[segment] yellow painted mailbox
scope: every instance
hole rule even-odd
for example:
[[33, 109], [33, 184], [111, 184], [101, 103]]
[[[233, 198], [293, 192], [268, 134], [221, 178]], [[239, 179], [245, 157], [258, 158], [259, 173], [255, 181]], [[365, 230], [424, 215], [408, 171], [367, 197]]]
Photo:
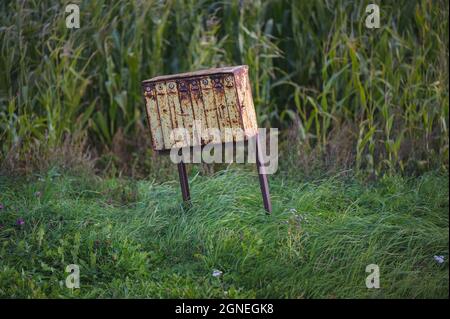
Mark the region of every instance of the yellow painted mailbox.
[[[169, 151], [173, 148], [202, 146], [217, 142], [206, 135], [201, 133], [201, 139], [194, 136], [194, 127], [198, 122], [202, 130], [213, 129], [220, 129], [220, 143], [232, 143], [244, 141], [254, 137], [258, 140], [258, 128], [249, 79], [247, 66], [236, 66], [204, 70], [180, 74], [159, 76], [142, 82], [145, 100], [146, 112], [150, 129], [153, 149], [159, 152]], [[267, 177], [261, 164], [261, 156], [257, 150], [256, 159], [265, 209], [270, 212], [271, 208]], [[178, 166], [183, 197], [186, 202], [190, 199], [188, 183], [185, 165], [182, 161]], [[176, 140], [172, 134], [175, 129], [186, 129], [190, 142], [186, 144], [185, 140]], [[233, 132], [226, 135], [225, 132]]]

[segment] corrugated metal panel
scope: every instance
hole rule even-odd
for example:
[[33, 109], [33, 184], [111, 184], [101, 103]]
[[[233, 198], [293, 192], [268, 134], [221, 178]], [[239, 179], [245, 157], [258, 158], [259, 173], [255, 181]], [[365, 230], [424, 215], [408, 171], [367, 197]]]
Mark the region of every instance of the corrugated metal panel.
[[[238, 97], [234, 82], [234, 77], [228, 74], [224, 79], [224, 84], [226, 103], [227, 105], [230, 122], [232, 128], [244, 128], [243, 123], [241, 117]], [[235, 130], [233, 133], [233, 141], [237, 141], [242, 138]]]
[[[181, 140], [174, 141], [171, 137], [172, 130], [176, 128], [186, 128], [190, 138], [190, 146], [211, 142], [211, 137], [200, 140], [193, 139], [193, 126], [196, 120], [200, 123], [203, 131], [209, 128], [221, 129], [221, 138], [223, 143], [237, 141], [254, 136], [257, 132], [256, 116], [253, 104], [247, 66], [239, 66], [216, 69], [205, 70], [177, 75], [161, 76], [143, 82], [147, 114], [152, 135], [152, 142], [155, 150], [167, 150], [180, 145]], [[229, 135], [225, 134], [225, 128], [234, 129], [240, 129], [245, 131], [245, 137], [236, 133]]]
[[147, 117], [149, 121], [149, 124], [151, 128], [152, 143], [154, 149], [160, 150], [164, 149], [164, 143], [159, 114], [156, 97], [155, 85], [150, 85], [152, 86], [147, 86], [145, 91], [146, 111]]
[[[197, 121], [200, 125], [197, 129], [205, 130], [208, 126], [207, 117], [206, 118], [205, 108], [202, 96], [202, 92], [200, 86], [200, 80], [194, 79], [189, 81], [189, 87], [192, 105], [193, 113], [194, 111], [194, 116]], [[202, 136], [200, 141], [194, 140], [193, 146], [195, 146], [209, 143], [209, 140], [207, 140]], [[201, 135], [201, 132], [197, 133]]]
[[[220, 124], [219, 124], [217, 107], [216, 106], [211, 82], [209, 77], [204, 77], [200, 79], [202, 98], [203, 96], [204, 109], [206, 116], [206, 120], [208, 124], [208, 128], [220, 128]], [[211, 141], [211, 138], [208, 138], [208, 141]]]

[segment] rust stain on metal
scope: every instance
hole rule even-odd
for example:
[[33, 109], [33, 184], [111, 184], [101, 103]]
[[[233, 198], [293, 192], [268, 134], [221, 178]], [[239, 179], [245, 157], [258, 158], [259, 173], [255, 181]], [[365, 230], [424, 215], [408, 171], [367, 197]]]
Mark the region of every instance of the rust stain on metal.
[[[228, 112], [230, 123], [232, 128], [243, 128], [243, 122], [241, 121], [240, 108], [238, 102], [238, 98], [234, 82], [234, 77], [227, 75], [224, 79], [225, 94], [226, 102], [228, 108]], [[240, 137], [237, 134], [235, 130], [233, 133], [233, 141], [239, 141]]]
[[[205, 111], [205, 107], [203, 101], [200, 85], [200, 81], [196, 79], [192, 79], [194, 80], [189, 80], [189, 88], [192, 106], [194, 117], [200, 124], [203, 129], [208, 127], [207, 117]], [[208, 144], [209, 140], [205, 136], [201, 136], [201, 140], [194, 140], [193, 146]]]
[[181, 110], [180, 102], [178, 96], [178, 92], [177, 88], [176, 83], [172, 81], [167, 83], [167, 98], [171, 116], [172, 129], [179, 128], [183, 128], [184, 126], [182, 108]]
[[[171, 131], [176, 128], [187, 128], [191, 142], [189, 146], [204, 145], [213, 141], [203, 133], [201, 140], [192, 140], [194, 123], [201, 123], [202, 132], [209, 128], [217, 128], [221, 130], [222, 143], [245, 140], [256, 135], [257, 131], [257, 125], [247, 66], [236, 66], [198, 71], [194, 72], [156, 77], [143, 82], [146, 110], [152, 138], [152, 145], [155, 150], [169, 150], [175, 146], [180, 146], [180, 140], [176, 141], [171, 140]], [[225, 133], [225, 128], [234, 129], [242, 129], [245, 135], [234, 133], [230, 135]]]
[[225, 97], [225, 92], [223, 87], [222, 80], [220, 75], [214, 75], [210, 77], [213, 83], [213, 93], [218, 115], [218, 119], [221, 129], [222, 127], [221, 134], [221, 138], [222, 142], [228, 142], [232, 142], [232, 136], [230, 141], [230, 137], [226, 135], [225, 128], [232, 128], [229, 118], [228, 109]]
[[173, 120], [171, 112], [168, 101], [166, 90], [166, 83], [157, 83], [156, 86], [157, 99], [157, 103], [159, 111], [160, 119], [160, 123], [163, 135], [164, 145], [164, 149], [170, 149], [173, 145], [170, 138], [170, 133], [173, 127]]
[[[189, 92], [188, 83], [186, 80], [177, 80], [179, 98], [184, 120], [184, 126], [188, 131], [190, 137], [194, 136], [192, 130], [195, 119], [191, 103], [191, 100]], [[192, 143], [192, 137], [191, 140], [191, 146], [193, 146]]]
[[161, 127], [160, 118], [156, 98], [155, 84], [151, 84], [144, 87], [144, 94], [146, 105], [146, 112], [148, 121], [151, 128], [152, 144], [154, 149], [160, 149], [164, 148], [164, 144], [163, 135]]
[[208, 124], [208, 128], [220, 128], [220, 124], [218, 119], [218, 115], [217, 106], [216, 106], [213, 92], [212, 87], [212, 83], [208, 77], [204, 77], [200, 79], [201, 90], [203, 98], [204, 108], [206, 119]]

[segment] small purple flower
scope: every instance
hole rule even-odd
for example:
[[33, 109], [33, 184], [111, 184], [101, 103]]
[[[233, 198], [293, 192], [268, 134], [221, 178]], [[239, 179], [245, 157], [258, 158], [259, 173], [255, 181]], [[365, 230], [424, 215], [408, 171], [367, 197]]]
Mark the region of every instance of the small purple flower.
[[16, 225], [18, 226], [22, 226], [26, 223], [25, 222], [23, 218], [18, 218], [16, 222]]
[[4, 206], [1, 202], [0, 204], [0, 210], [3, 210], [4, 208]]
[[37, 191], [34, 193], [35, 197], [41, 197], [42, 193], [39, 191]]
[[434, 258], [435, 261], [440, 264], [444, 263], [444, 256], [440, 255], [441, 256], [435, 255]]

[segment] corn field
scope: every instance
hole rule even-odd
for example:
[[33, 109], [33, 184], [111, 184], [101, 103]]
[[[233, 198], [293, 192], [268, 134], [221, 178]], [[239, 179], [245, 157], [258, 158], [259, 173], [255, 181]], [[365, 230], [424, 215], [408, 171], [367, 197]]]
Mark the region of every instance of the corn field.
[[[140, 82], [153, 76], [221, 66], [245, 64], [249, 66], [254, 101], [260, 127], [280, 127], [285, 142], [291, 144], [293, 139], [303, 152], [315, 151], [321, 154], [333, 147], [339, 149], [343, 140], [350, 141], [349, 151], [356, 170], [377, 174], [390, 171], [401, 172], [420, 169], [448, 168], [449, 142], [448, 49], [448, 1], [346, 1], [204, 1], [72, 1], [79, 4], [81, 16], [80, 29], [67, 29], [65, 23], [67, 1], [7, 1], [0, 2], [0, 162], [7, 159], [18, 161], [28, 158], [37, 147], [50, 150], [62, 144], [69, 137], [85, 137], [91, 150], [101, 154], [112, 150], [118, 134], [137, 140], [148, 139]], [[365, 26], [366, 6], [373, 2], [380, 6], [380, 29], [369, 29]]]

